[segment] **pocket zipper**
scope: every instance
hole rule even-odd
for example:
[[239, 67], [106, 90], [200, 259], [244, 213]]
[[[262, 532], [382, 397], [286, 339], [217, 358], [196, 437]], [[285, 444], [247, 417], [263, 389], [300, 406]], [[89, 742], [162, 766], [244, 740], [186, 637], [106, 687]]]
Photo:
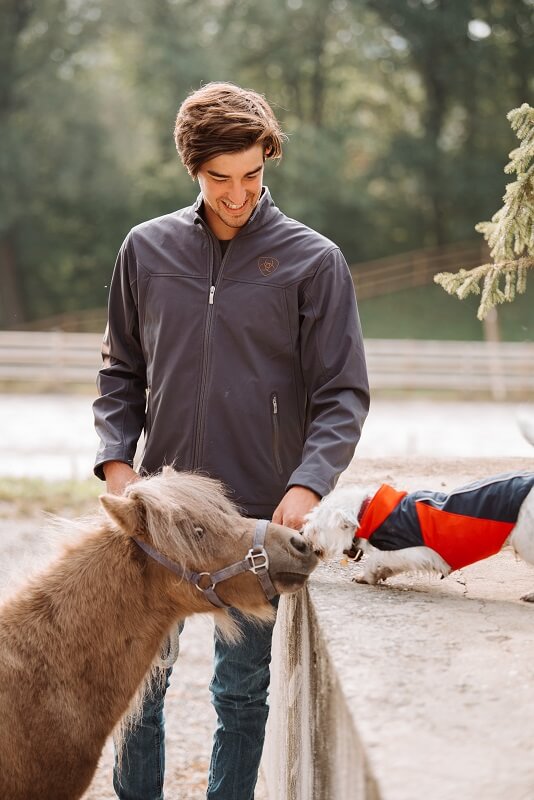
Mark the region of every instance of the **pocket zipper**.
[[272, 421], [273, 443], [273, 451], [276, 468], [279, 474], [283, 474], [283, 468], [280, 457], [279, 446], [280, 431], [279, 430], [279, 421], [278, 398], [276, 393], [271, 394], [271, 415]]

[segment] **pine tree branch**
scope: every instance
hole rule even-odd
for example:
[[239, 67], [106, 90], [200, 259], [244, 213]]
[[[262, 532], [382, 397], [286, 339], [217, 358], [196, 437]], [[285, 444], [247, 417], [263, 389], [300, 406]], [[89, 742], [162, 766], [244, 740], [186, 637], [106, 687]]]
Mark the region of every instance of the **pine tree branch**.
[[510, 111], [507, 117], [521, 144], [509, 154], [510, 161], [504, 169], [507, 174], [516, 173], [517, 177], [515, 181], [507, 185], [503, 199], [504, 204], [489, 221], [478, 223], [474, 228], [483, 235], [489, 246], [492, 262], [469, 270], [461, 269], [456, 273], [439, 273], [433, 279], [450, 294], [456, 294], [461, 300], [471, 294], [482, 294], [477, 314], [479, 319], [483, 319], [491, 308], [503, 302], [512, 302], [517, 294], [526, 292], [527, 270], [534, 267], [534, 109], [525, 103], [521, 107]]
[[477, 316], [480, 320], [484, 319], [490, 309], [495, 305], [505, 302], [512, 302], [516, 295], [524, 293], [526, 289], [526, 274], [528, 269], [534, 268], [534, 256], [525, 256], [517, 259], [496, 263], [489, 263], [469, 270], [461, 269], [456, 273], [444, 272], [434, 275], [434, 282], [440, 285], [448, 293], [462, 299], [471, 294], [482, 294]]

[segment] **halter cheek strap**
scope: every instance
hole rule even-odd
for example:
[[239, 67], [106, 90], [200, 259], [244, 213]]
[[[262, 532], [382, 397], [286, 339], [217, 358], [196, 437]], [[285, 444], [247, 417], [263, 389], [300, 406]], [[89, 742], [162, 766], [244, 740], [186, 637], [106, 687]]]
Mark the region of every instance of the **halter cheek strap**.
[[163, 566], [195, 586], [198, 590], [202, 592], [212, 605], [221, 608], [229, 608], [230, 606], [220, 599], [215, 590], [217, 584], [243, 572], [250, 571], [255, 574], [260, 582], [267, 599], [272, 599], [277, 593], [269, 574], [269, 558], [264, 546], [265, 536], [270, 523], [266, 520], [257, 520], [255, 530], [253, 544], [244, 559], [221, 569], [212, 574], [208, 572], [192, 572], [185, 567], [172, 561], [143, 540], [133, 535], [132, 540], [148, 555]]
[[270, 522], [266, 520], [258, 520], [256, 524], [253, 546], [248, 552], [247, 557], [252, 563], [251, 570], [258, 578], [261, 584], [267, 599], [273, 599], [278, 593], [275, 588], [270, 577], [269, 570], [269, 561], [267, 553], [264, 547], [265, 536]]

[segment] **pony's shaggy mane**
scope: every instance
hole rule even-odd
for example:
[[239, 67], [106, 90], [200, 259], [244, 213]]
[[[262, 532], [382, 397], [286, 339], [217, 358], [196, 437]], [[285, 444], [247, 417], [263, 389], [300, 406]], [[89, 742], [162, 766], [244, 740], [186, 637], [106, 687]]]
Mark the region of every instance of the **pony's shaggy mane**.
[[226, 496], [224, 486], [220, 481], [195, 474], [164, 469], [162, 473], [130, 484], [125, 491], [125, 497], [140, 501], [144, 516], [144, 526], [155, 548], [175, 560], [190, 563], [206, 556], [216, 544], [212, 537], [220, 534], [221, 529], [231, 535], [234, 528], [242, 524], [242, 519], [235, 504]]

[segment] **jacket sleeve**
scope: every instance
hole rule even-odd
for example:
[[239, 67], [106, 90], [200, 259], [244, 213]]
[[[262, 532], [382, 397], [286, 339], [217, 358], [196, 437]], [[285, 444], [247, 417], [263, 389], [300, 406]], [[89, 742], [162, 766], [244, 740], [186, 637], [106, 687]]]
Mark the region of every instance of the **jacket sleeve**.
[[97, 377], [98, 397], [93, 406], [95, 426], [100, 442], [94, 470], [98, 478], [104, 479], [103, 464], [114, 459], [132, 465], [138, 440], [145, 424], [146, 390], [146, 367], [140, 342], [137, 299], [137, 265], [130, 233], [119, 252], [113, 275], [110, 290], [107, 326], [102, 347], [103, 365]]
[[322, 497], [333, 489], [341, 472], [348, 466], [360, 437], [363, 424], [369, 409], [369, 388], [362, 336], [353, 283], [345, 260], [339, 249], [329, 252], [314, 276], [303, 289], [300, 310], [300, 354], [308, 401], [308, 423], [301, 464], [291, 475], [287, 488], [296, 485], [306, 486]]

